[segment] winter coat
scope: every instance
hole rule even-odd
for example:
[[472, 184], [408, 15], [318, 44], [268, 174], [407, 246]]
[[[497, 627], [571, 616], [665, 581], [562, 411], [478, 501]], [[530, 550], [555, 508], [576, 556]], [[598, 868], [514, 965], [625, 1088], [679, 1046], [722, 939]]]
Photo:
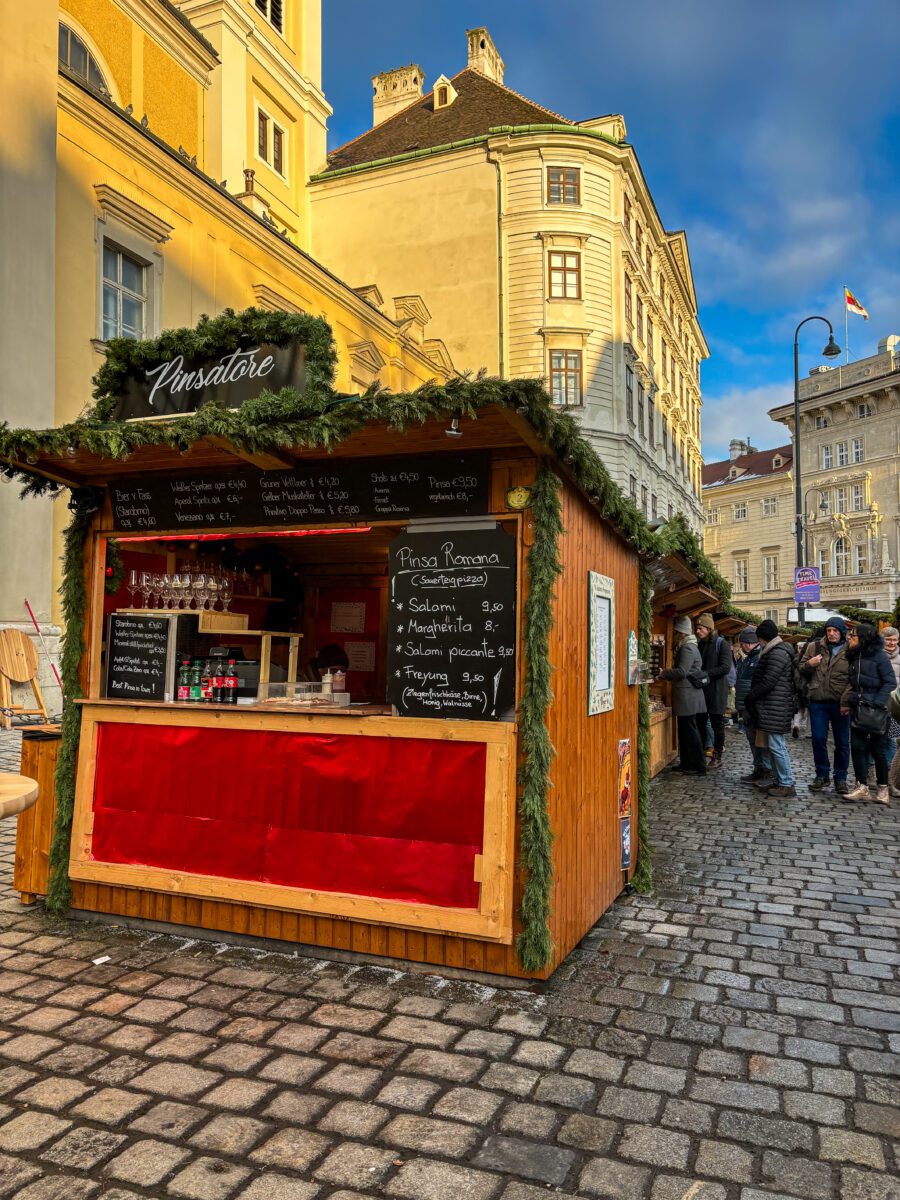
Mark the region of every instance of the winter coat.
[[779, 637], [775, 637], [761, 650], [759, 662], [755, 670], [745, 706], [751, 714], [751, 723], [758, 728], [770, 733], [786, 733], [790, 731], [795, 707], [795, 695], [793, 679], [793, 670], [796, 654], [792, 648]]
[[[799, 665], [799, 671], [808, 681], [807, 699], [813, 702], [839, 702], [848, 685], [848, 664], [846, 643], [840, 643], [836, 653], [832, 654], [830, 645], [825, 637], [809, 641]], [[815, 666], [810, 665], [808, 660], [818, 654], [822, 654], [822, 661]]]
[[732, 668], [733, 662], [730, 645], [726, 639], [712, 632], [703, 641], [698, 643], [703, 669], [709, 676], [710, 682], [704, 689], [707, 711], [712, 714], [724, 714], [727, 704], [729, 686], [727, 678]]
[[690, 716], [707, 711], [704, 689], [695, 687], [688, 678], [689, 673], [702, 671], [701, 657], [695, 636], [691, 635], [684, 639], [675, 651], [675, 663], [673, 667], [661, 672], [661, 678], [672, 682], [672, 708], [675, 716]]
[[739, 711], [745, 707], [746, 700], [752, 683], [753, 676], [760, 660], [761, 646], [755, 645], [749, 654], [745, 655], [737, 664], [735, 687], [735, 707]]
[[900, 648], [891, 655], [885, 648], [885, 652], [891, 665], [895, 675], [897, 685], [900, 686]]
[[888, 698], [896, 685], [896, 681], [890, 660], [883, 648], [883, 639], [877, 637], [864, 648], [855, 652], [848, 651], [848, 661], [849, 681], [842, 697], [842, 706], [855, 710], [861, 698], [878, 707], [887, 707]]

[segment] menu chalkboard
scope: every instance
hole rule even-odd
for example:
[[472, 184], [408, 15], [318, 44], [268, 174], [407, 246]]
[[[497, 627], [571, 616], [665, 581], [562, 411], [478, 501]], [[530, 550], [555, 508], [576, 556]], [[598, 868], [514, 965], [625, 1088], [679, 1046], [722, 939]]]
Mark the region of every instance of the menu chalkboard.
[[128, 613], [114, 613], [109, 616], [106, 665], [106, 694], [109, 699], [165, 700], [169, 675], [169, 654], [170, 618]]
[[501, 529], [400, 534], [391, 544], [389, 563], [388, 697], [402, 715], [496, 721], [515, 703], [516, 639], [516, 541]]
[[226, 528], [252, 528], [345, 520], [481, 515], [488, 512], [489, 459], [486, 452], [383, 459], [332, 459], [298, 464], [292, 469], [264, 472], [254, 469], [171, 475], [160, 478], [123, 479], [110, 482], [110, 494], [116, 531], [149, 533]]

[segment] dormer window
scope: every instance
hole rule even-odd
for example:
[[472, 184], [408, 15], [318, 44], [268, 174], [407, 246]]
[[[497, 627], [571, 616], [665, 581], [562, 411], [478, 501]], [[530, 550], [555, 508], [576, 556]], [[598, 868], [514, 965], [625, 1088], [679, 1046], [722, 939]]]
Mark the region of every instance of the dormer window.
[[439, 111], [448, 108], [456, 99], [458, 94], [450, 81], [445, 75], [441, 75], [436, 81], [433, 88], [434, 106], [434, 111]]
[[448, 102], [448, 89], [445, 84], [437, 89], [437, 107], [445, 107]]
[[777, 469], [781, 468], [784, 464], [784, 458], [780, 455], [775, 455], [772, 461], [773, 469]]

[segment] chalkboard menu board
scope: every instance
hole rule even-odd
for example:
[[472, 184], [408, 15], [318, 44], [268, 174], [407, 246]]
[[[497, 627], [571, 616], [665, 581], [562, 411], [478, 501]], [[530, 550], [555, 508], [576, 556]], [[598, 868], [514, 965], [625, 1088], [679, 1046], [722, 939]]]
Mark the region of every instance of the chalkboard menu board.
[[257, 528], [345, 520], [482, 515], [488, 512], [489, 459], [486, 452], [418, 457], [318, 460], [279, 471], [235, 470], [111, 481], [110, 494], [116, 531], [144, 533], [226, 528]]
[[515, 702], [516, 592], [516, 549], [514, 539], [499, 529], [442, 532], [404, 533], [392, 541], [389, 560], [388, 697], [402, 715], [481, 720], [498, 720]]
[[170, 618], [128, 613], [114, 613], [109, 616], [107, 645], [106, 694], [109, 699], [160, 701], [165, 700], [170, 666], [169, 648], [171, 623]]

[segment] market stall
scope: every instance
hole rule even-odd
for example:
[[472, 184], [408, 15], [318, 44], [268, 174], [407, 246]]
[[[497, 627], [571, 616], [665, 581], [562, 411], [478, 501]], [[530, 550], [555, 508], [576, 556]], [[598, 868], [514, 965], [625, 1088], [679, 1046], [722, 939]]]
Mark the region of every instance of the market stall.
[[[116, 370], [100, 376], [96, 413], [67, 429], [0, 434], [0, 455], [33, 491], [70, 488], [73, 516], [66, 541], [64, 683], [67, 688], [52, 848], [46, 818], [21, 827], [18, 849], [27, 900], [46, 889], [49, 905], [509, 974], [547, 977], [635, 874], [646, 795], [648, 708], [639, 683], [649, 635], [649, 581], [639, 559], [652, 554], [652, 537], [567, 417], [555, 412], [538, 384], [468, 379], [402, 396], [337, 397], [327, 387], [294, 389], [135, 420], [115, 413], [115, 401], [183, 348], [171, 333], [165, 343], [116, 344]], [[49, 855], [49, 872], [28, 868]], [[255, 327], [234, 344], [261, 338]]]

